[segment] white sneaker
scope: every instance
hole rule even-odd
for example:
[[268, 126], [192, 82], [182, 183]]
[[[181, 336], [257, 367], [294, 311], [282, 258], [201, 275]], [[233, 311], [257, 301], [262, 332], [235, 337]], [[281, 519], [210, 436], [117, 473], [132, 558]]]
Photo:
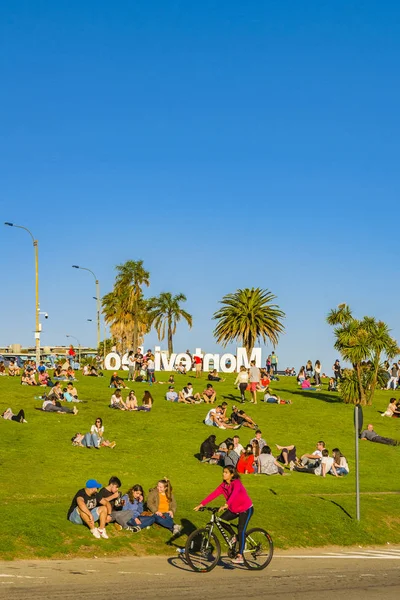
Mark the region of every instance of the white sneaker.
[[173, 535], [176, 535], [180, 533], [182, 529], [182, 526], [177, 524], [175, 524], [173, 528], [173, 532], [172, 530]]
[[94, 528], [90, 530], [92, 534], [95, 538], [100, 539], [101, 535], [99, 530], [96, 528]]
[[222, 425], [221, 425], [220, 424], [219, 429], [224, 429], [225, 431], [226, 427]]
[[109, 539], [109, 537], [105, 529], [102, 529], [98, 528], [97, 530], [101, 537], [105, 539]]

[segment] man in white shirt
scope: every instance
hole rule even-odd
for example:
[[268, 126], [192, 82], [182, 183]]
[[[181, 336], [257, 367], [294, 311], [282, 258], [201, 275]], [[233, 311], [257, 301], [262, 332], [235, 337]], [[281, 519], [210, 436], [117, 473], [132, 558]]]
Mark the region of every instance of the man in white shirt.
[[240, 444], [240, 440], [239, 436], [235, 436], [233, 437], [234, 451], [238, 454], [239, 458], [241, 454], [244, 450], [244, 447]]
[[322, 453], [325, 448], [325, 444], [323, 441], [319, 441], [316, 446], [316, 450], [311, 454], [305, 454], [301, 457], [300, 462], [301, 460], [301, 466], [295, 466], [294, 469], [296, 471], [303, 472], [314, 473], [315, 469], [319, 466], [322, 458]]
[[326, 474], [332, 470], [332, 474], [338, 477], [338, 475], [334, 466], [334, 458], [329, 456], [329, 453], [327, 449], [322, 450], [322, 458], [320, 464], [314, 469], [314, 474], [318, 476], [326, 477]]

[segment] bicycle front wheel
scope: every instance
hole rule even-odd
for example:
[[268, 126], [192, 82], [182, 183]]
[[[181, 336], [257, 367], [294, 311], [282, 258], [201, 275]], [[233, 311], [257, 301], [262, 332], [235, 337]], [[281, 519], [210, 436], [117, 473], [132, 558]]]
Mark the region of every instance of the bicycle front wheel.
[[247, 568], [251, 570], [261, 570], [267, 567], [271, 561], [273, 556], [273, 542], [271, 536], [264, 530], [260, 528], [253, 528], [246, 532], [245, 542], [245, 546], [243, 554], [243, 559]]
[[185, 547], [185, 556], [188, 563], [193, 570], [197, 572], [209, 572], [216, 566], [220, 558], [221, 550], [220, 543], [215, 534], [205, 528], [194, 531], [188, 538]]

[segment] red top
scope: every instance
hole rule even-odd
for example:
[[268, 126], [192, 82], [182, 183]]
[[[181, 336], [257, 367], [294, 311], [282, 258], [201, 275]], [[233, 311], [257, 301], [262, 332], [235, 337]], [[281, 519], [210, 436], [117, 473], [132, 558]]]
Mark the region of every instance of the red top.
[[68, 351], [68, 355], [71, 356], [75, 356], [76, 354], [73, 348], [70, 348]]
[[243, 453], [240, 457], [236, 467], [237, 472], [243, 474], [247, 471], [249, 473], [254, 473], [253, 468], [254, 458], [253, 454], [247, 456]]
[[195, 365], [196, 364], [198, 364], [202, 362], [200, 357], [195, 355], [194, 358]]

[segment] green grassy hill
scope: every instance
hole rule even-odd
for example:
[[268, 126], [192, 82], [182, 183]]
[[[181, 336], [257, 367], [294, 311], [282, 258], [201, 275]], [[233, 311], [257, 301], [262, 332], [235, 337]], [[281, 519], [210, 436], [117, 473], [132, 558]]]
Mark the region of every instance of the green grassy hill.
[[[85, 528], [72, 525], [65, 518], [73, 494], [92, 476], [106, 484], [110, 476], [117, 475], [123, 482], [122, 492], [137, 482], [147, 490], [164, 476], [170, 477], [178, 503], [177, 522], [182, 522], [187, 530], [205, 522], [207, 515], [192, 512], [192, 508], [221, 481], [221, 467], [200, 463], [195, 457], [201, 442], [213, 432], [221, 442], [229, 432], [206, 427], [202, 422], [208, 408], [203, 404], [194, 406], [168, 403], [163, 399], [168, 385], [155, 385], [150, 388], [156, 402], [151, 412], [127, 413], [108, 409], [108, 403], [113, 391], [108, 388], [108, 376], [98, 379], [80, 377], [77, 386], [81, 398], [89, 401], [79, 405], [78, 416], [42, 413], [33, 408], [42, 404], [33, 398], [44, 389], [21, 386], [17, 378], [0, 377], [0, 410], [25, 408], [28, 425], [0, 419], [2, 483], [0, 487], [0, 500], [2, 508], [2, 529], [0, 539], [0, 557], [5, 558], [58, 557], [75, 555], [98, 556], [122, 553], [172, 553], [168, 531], [156, 528], [136, 534], [120, 533], [108, 526], [110, 540], [95, 540]], [[361, 524], [355, 520], [355, 500], [353, 407], [342, 404], [337, 395], [324, 391], [313, 393], [299, 391], [294, 378], [282, 378], [271, 387], [281, 396], [294, 400], [292, 405], [247, 404], [245, 408], [259, 425], [269, 445], [296, 443], [299, 455], [313, 450], [317, 440], [324, 439], [329, 450], [338, 445], [349, 461], [351, 472], [346, 478], [323, 478], [294, 472], [288, 477], [243, 476], [243, 480], [253, 500], [255, 508], [253, 523], [264, 527], [270, 532], [277, 547], [395, 543], [400, 543], [399, 448], [360, 441], [361, 463]], [[391, 392], [377, 392], [373, 406], [364, 409], [364, 423], [372, 422], [379, 434], [400, 439], [400, 420], [381, 418], [378, 411], [386, 408]], [[77, 432], [86, 433], [97, 416], [103, 418], [106, 438], [117, 441], [116, 449], [103, 448], [99, 451], [73, 447], [69, 439]], [[226, 381], [215, 384], [219, 402], [226, 398], [230, 406], [240, 397], [233, 385], [234, 375], [228, 375]], [[206, 381], [176, 375], [177, 390], [191, 379], [197, 392], [204, 389]], [[238, 431], [243, 445], [253, 436], [251, 430], [243, 428]], [[148, 384], [136, 383], [132, 386], [140, 399]], [[166, 381], [169, 374], [159, 373], [159, 379]], [[175, 542], [183, 546], [185, 535]]]

